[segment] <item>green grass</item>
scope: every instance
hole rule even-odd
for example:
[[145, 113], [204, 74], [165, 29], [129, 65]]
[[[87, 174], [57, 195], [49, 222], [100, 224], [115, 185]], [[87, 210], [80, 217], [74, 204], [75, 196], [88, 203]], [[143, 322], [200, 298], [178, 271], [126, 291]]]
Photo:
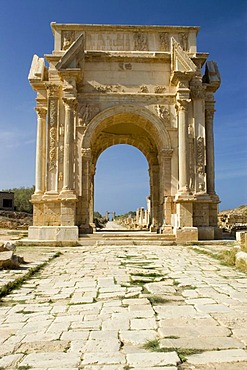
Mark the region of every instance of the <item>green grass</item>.
[[[181, 362], [185, 362], [187, 359], [186, 355], [187, 356], [204, 352], [206, 350], [201, 349], [187, 348], [167, 347], [160, 347], [160, 343], [158, 339], [153, 339], [155, 340], [150, 340], [146, 342], [143, 346], [144, 349], [149, 350], [153, 352], [161, 352], [166, 353], [176, 351], [181, 361]], [[171, 337], [167, 337], [165, 338], [174, 339], [178, 339], [178, 337], [172, 336]]]

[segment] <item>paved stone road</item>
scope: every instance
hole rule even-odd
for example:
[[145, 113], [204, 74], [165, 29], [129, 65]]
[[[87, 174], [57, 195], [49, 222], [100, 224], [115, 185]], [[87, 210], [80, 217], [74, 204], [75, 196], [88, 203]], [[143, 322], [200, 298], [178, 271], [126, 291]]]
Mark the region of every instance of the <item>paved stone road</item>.
[[205, 255], [200, 255], [186, 247], [124, 246], [96, 246], [61, 249], [63, 254], [49, 263], [40, 273], [3, 299], [0, 308], [0, 369], [24, 369], [33, 368], [42, 370], [55, 369], [115, 370], [142, 369], [166, 370], [191, 369], [243, 370], [247, 368], [247, 278], [246, 274], [225, 266]]

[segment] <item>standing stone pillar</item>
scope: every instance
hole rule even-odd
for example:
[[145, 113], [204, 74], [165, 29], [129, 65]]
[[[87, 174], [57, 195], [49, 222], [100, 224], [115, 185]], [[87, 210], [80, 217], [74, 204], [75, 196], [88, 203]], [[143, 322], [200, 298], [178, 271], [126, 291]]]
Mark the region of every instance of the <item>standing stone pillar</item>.
[[64, 138], [64, 166], [63, 183], [63, 187], [62, 192], [70, 191], [73, 190], [73, 168], [74, 162], [73, 164], [74, 144], [74, 111], [76, 102], [74, 98], [65, 98], [63, 99], [65, 106], [65, 115]]
[[37, 129], [36, 152], [36, 162], [35, 185], [35, 194], [43, 194], [45, 190], [45, 186], [46, 164], [46, 119], [47, 109], [42, 107], [38, 107], [36, 108], [37, 116]]
[[178, 121], [179, 129], [178, 137], [179, 145], [179, 192], [183, 194], [187, 194], [189, 190], [189, 163], [188, 140], [188, 106], [189, 100], [178, 100], [178, 104], [177, 106], [179, 123]]

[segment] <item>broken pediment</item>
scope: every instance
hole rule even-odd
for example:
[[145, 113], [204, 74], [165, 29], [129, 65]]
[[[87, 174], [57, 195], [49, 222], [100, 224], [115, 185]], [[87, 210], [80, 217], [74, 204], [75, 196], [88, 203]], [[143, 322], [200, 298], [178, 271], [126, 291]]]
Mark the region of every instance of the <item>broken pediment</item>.
[[60, 71], [68, 69], [79, 68], [84, 59], [84, 34], [81, 34], [71, 45], [66, 51], [64, 55], [61, 57], [60, 61], [56, 64], [56, 68]]
[[30, 70], [28, 77], [28, 80], [31, 82], [40, 82], [44, 80], [47, 69], [45, 65], [45, 61], [44, 58], [40, 58], [36, 55], [34, 55], [33, 58]]
[[172, 78], [172, 82], [175, 82], [176, 78], [176, 76], [180, 76], [181, 74], [187, 76], [193, 76], [197, 69], [196, 65], [193, 62], [186, 52], [183, 49], [179, 43], [172, 36], [171, 40], [172, 44], [171, 57], [171, 64]]

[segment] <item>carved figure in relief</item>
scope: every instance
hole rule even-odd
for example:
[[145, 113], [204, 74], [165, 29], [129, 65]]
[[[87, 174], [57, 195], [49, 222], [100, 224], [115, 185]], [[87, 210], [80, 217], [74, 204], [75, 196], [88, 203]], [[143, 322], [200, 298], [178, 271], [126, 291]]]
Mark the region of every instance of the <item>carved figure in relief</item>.
[[184, 51], [187, 51], [188, 49], [188, 34], [184, 33], [179, 33], [179, 41], [181, 46]]
[[75, 32], [73, 31], [64, 31], [62, 32], [63, 42], [63, 50], [67, 50], [75, 40]]
[[144, 34], [140, 32], [134, 34], [134, 49], [137, 50], [142, 51], [146, 51], [148, 50], [147, 35]]
[[163, 32], [159, 34], [160, 44], [160, 50], [163, 51], [169, 51], [169, 34], [167, 32]]
[[168, 108], [163, 105], [157, 105], [156, 107], [156, 111], [160, 119], [164, 120], [167, 123], [171, 122], [170, 121], [170, 113]]

